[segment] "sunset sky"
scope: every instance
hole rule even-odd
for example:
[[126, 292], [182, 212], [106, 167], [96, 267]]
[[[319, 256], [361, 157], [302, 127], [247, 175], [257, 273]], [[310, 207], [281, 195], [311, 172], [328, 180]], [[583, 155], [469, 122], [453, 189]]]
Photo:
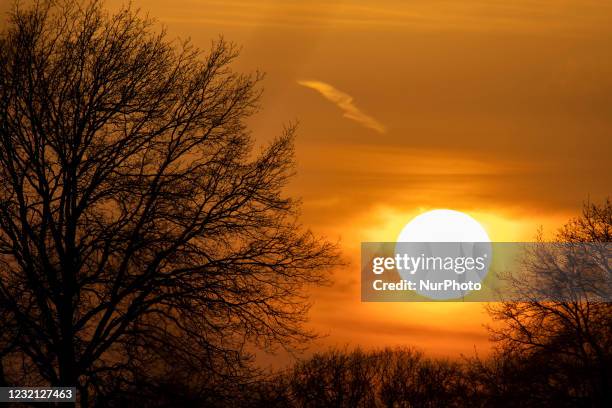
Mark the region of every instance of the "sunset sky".
[[[540, 225], [549, 233], [578, 211], [583, 199], [598, 200], [610, 193], [612, 138], [612, 2], [583, 0], [527, 1], [437, 1], [256, 1], [136, 0], [132, 2], [167, 27], [170, 37], [188, 38], [204, 49], [220, 34], [243, 48], [234, 68], [240, 71], [264, 71], [262, 110], [250, 121], [254, 136], [263, 143], [280, 132], [284, 124], [299, 121], [297, 174], [288, 192], [303, 199], [303, 224], [334, 241], [340, 239], [344, 255], [352, 264], [334, 273], [334, 286], [313, 291], [310, 327], [327, 336], [318, 341], [314, 349], [335, 345], [387, 346], [412, 344], [432, 354], [454, 357], [488, 350], [487, 317], [481, 304], [368, 304], [359, 302], [359, 246], [362, 241], [392, 241], [410, 218], [428, 209], [449, 208], [466, 212], [483, 224], [493, 241], [531, 241]], [[107, 3], [114, 8], [122, 2], [114, 0]]]

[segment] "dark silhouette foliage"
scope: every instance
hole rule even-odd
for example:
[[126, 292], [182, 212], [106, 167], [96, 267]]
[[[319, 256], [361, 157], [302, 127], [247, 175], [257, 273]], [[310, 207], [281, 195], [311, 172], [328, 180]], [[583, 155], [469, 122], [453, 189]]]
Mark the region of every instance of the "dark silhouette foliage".
[[0, 346], [3, 382], [13, 384], [78, 386], [82, 405], [88, 405], [91, 398], [132, 390], [168, 377], [183, 387], [203, 387], [206, 394], [248, 378], [246, 343], [267, 347], [280, 344], [288, 348], [300, 345], [312, 335], [301, 327], [308, 307], [303, 286], [324, 283], [326, 270], [338, 262], [336, 246], [312, 236], [297, 223], [297, 203], [281, 191], [293, 172], [293, 127], [288, 128], [258, 152], [244, 122], [258, 107], [260, 74], [246, 75], [233, 72], [230, 65], [239, 53], [221, 38], [205, 53], [188, 44], [169, 41], [165, 33], [128, 8], [112, 15], [105, 12], [100, 2], [41, 1], [28, 8], [16, 4], [0, 37], [0, 315], [3, 327]]
[[[545, 379], [549, 389], [548, 395], [558, 395], [557, 400], [579, 406], [612, 406], [612, 305], [606, 295], [611, 293], [612, 283], [611, 253], [612, 221], [612, 203], [607, 200], [600, 204], [586, 203], [583, 208], [582, 215], [571, 220], [559, 230], [555, 238], [559, 245], [539, 245], [526, 259], [522, 276], [537, 276], [538, 280], [508, 277], [513, 285], [525, 295], [536, 294], [530, 302], [504, 302], [490, 305], [489, 313], [500, 324], [491, 327], [493, 338], [503, 356], [518, 356], [522, 360], [538, 362], [547, 367], [546, 374], [539, 375]], [[540, 301], [536, 296], [543, 286], [556, 289], [560, 300]], [[531, 373], [542, 372], [537, 368]]]

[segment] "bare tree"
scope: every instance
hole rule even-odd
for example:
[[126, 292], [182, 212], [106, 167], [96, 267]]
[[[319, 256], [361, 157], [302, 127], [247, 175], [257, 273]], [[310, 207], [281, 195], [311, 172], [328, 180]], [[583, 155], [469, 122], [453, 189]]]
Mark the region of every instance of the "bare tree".
[[464, 406], [467, 404], [465, 397], [462, 369], [459, 364], [443, 360], [426, 359], [423, 354], [410, 348], [387, 348], [382, 350], [364, 351], [357, 349], [352, 351], [332, 350], [317, 354], [308, 360], [297, 363], [291, 372], [278, 382], [286, 384], [287, 406], [300, 407], [418, 407], [426, 408]]
[[548, 380], [564, 392], [566, 401], [593, 406], [610, 406], [612, 401], [612, 305], [609, 298], [612, 273], [610, 268], [612, 227], [612, 203], [608, 200], [601, 205], [586, 203], [581, 216], [570, 221], [557, 233], [556, 244], [539, 243], [527, 256], [524, 268], [519, 274], [510, 276], [511, 284], [528, 302], [505, 302], [488, 307], [492, 317], [502, 324], [492, 328], [493, 339], [504, 353], [530, 357], [554, 367]]
[[16, 5], [0, 38], [0, 308], [5, 322], [16, 322], [16, 329], [3, 333], [4, 362], [17, 361], [30, 368], [14, 381], [79, 387], [82, 405], [88, 405], [88, 394], [117, 382], [136, 383], [145, 372], [164, 372], [162, 361], [173, 361], [224, 379], [244, 363], [244, 345], [250, 341], [266, 348], [280, 342], [290, 348], [312, 335], [301, 328], [309, 305], [303, 295], [303, 285], [323, 283], [325, 271], [338, 262], [336, 246], [317, 239], [296, 222], [296, 202], [282, 195], [282, 189], [293, 172], [293, 126], [256, 154], [244, 120], [258, 108], [260, 74], [240, 75], [229, 68], [238, 51], [221, 39], [206, 54], [186, 43], [175, 44], [154, 28], [151, 21], [126, 8], [110, 16], [99, 2], [41, 1], [28, 9]]
[[316, 408], [323, 407], [369, 407], [374, 406], [376, 396], [374, 387], [377, 370], [377, 361], [373, 354], [357, 349], [353, 351], [332, 350], [316, 354], [306, 361], [297, 363], [290, 375], [289, 383], [293, 406]]
[[471, 406], [480, 407], [574, 407], [578, 405], [576, 399], [568, 398], [567, 391], [561, 385], [567, 382], [563, 374], [555, 364], [551, 364], [550, 357], [542, 353], [520, 353], [508, 350], [501, 349], [495, 351], [484, 359], [477, 356], [465, 359], [464, 364], [465, 375], [468, 387], [467, 395]]

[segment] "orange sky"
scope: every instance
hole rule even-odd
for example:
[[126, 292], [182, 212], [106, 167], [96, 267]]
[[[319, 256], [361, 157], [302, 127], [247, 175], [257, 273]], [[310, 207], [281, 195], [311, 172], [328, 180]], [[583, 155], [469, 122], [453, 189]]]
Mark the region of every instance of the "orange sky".
[[190, 37], [197, 46], [206, 47], [219, 33], [244, 48], [235, 68], [246, 72], [258, 69], [267, 73], [261, 112], [250, 121], [255, 135], [261, 142], [280, 132], [283, 124], [299, 119], [298, 174], [289, 192], [303, 199], [303, 223], [334, 240], [340, 238], [346, 256], [354, 264], [334, 273], [334, 287], [314, 290], [311, 326], [327, 336], [315, 345], [416, 345], [433, 354], [454, 356], [487, 350], [486, 316], [480, 304], [362, 304], [359, 299], [358, 247], [361, 241], [393, 241], [410, 217], [430, 208], [451, 208], [469, 213], [484, 225], [494, 241], [530, 240], [540, 224], [550, 231], [576, 212], [585, 198], [599, 199], [610, 193], [611, 180], [612, 124], [612, 2], [591, 0], [509, 1], [496, 0], [336, 1], [256, 1], [136, 0], [132, 1], [166, 26], [171, 36]]

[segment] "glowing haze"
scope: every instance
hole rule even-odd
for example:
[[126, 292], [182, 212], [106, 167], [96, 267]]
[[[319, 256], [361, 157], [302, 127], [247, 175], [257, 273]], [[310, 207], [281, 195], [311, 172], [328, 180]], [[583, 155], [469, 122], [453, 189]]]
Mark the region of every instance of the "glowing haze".
[[303, 199], [303, 223], [332, 239], [339, 238], [351, 266], [335, 272], [335, 286], [314, 291], [310, 326], [326, 335], [315, 347], [345, 344], [371, 346], [412, 344], [432, 353], [453, 356], [488, 350], [487, 317], [480, 304], [362, 304], [359, 299], [359, 245], [361, 241], [393, 241], [411, 218], [434, 208], [449, 208], [467, 213], [482, 225], [492, 241], [530, 240], [542, 224], [549, 233], [578, 210], [584, 199], [598, 200], [611, 192], [612, 110], [612, 2], [601, 0], [540, 1], [420, 0], [407, 2], [397, 0], [312, 2], [296, 1], [255, 1], [133, 0], [133, 4], [159, 19], [173, 36], [190, 37], [195, 44], [204, 48], [219, 34], [243, 47], [236, 68], [242, 71], [266, 71], [262, 109], [249, 124], [260, 142], [278, 134], [283, 124], [297, 119], [300, 124], [297, 146], [298, 174], [288, 192]]

